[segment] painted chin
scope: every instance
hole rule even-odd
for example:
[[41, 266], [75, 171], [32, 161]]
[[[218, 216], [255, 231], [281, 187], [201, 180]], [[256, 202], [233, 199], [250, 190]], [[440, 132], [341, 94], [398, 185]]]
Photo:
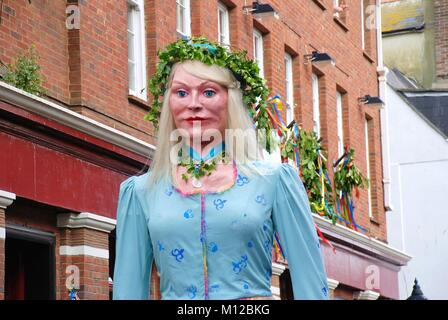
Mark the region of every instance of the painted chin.
[[220, 130], [221, 124], [216, 121], [216, 120], [212, 119], [208, 119], [206, 120], [202, 120], [200, 121], [196, 120], [192, 121], [188, 120], [184, 120], [182, 123], [182, 128], [186, 130], [191, 134], [193, 134], [193, 132], [197, 133], [198, 131], [202, 133], [206, 130], [213, 129]]

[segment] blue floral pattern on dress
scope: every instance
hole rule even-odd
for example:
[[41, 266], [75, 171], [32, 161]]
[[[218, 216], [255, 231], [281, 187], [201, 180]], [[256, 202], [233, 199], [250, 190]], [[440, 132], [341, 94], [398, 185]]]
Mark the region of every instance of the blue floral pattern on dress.
[[186, 289], [187, 292], [190, 299], [194, 299], [196, 297], [197, 293], [197, 287], [193, 285], [192, 285]]
[[256, 202], [264, 206], [267, 204], [264, 194], [260, 194], [262, 195], [257, 195], [255, 199]]
[[173, 186], [168, 187], [165, 191], [165, 193], [167, 196], [171, 196], [173, 194], [174, 190]]
[[248, 258], [247, 255], [243, 255], [239, 261], [237, 262], [232, 262], [233, 267], [233, 271], [238, 274], [245, 268], [247, 267], [247, 262]]
[[238, 186], [242, 186], [249, 183], [249, 179], [247, 177], [240, 174], [238, 174], [236, 182]]
[[165, 248], [161, 242], [159, 241], [157, 242], [159, 251], [160, 252], [165, 250]]
[[215, 293], [213, 292], [218, 292], [220, 288], [220, 285], [218, 284], [213, 284], [209, 287], [209, 291]]
[[263, 231], [267, 231], [268, 229], [269, 224], [269, 220], [265, 220], [263, 223]]
[[213, 252], [214, 253], [218, 251], [218, 246], [215, 242], [211, 242], [208, 247], [209, 247], [209, 251]]
[[269, 240], [265, 240], [263, 244], [263, 246], [265, 250], [265, 251], [269, 253], [269, 252], [272, 248], [272, 246], [270, 246], [270, 242]]
[[272, 269], [269, 269], [265, 271], [265, 277], [267, 281], [270, 281], [271, 279]]
[[193, 218], [194, 214], [193, 216], [193, 212], [192, 209], [188, 209], [188, 210], [184, 212], [184, 218], [187, 219]]
[[244, 290], [248, 290], [250, 289], [250, 285], [248, 281], [241, 279], [237, 280], [241, 282], [242, 282], [242, 286]]
[[228, 200], [217, 199], [216, 198], [213, 202], [217, 210], [219, 210], [223, 208], [224, 208], [225, 201], [226, 203], [227, 201]]
[[174, 256], [176, 260], [176, 261], [181, 262], [184, 257], [183, 252], [184, 254], [184, 249], [173, 249], [171, 252], [172, 256]]

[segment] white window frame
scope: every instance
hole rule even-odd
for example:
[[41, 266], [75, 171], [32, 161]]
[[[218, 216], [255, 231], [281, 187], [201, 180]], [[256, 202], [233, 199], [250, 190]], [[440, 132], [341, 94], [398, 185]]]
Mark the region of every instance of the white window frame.
[[260, 70], [260, 75], [263, 79], [264, 77], [264, 56], [263, 41], [263, 37], [261, 33], [261, 32], [254, 28], [253, 33], [253, 42], [254, 58], [258, 65]]
[[284, 59], [285, 63], [285, 80], [286, 102], [287, 105], [286, 108], [286, 124], [288, 125], [294, 118], [294, 105], [293, 82], [293, 73], [292, 58], [290, 54], [286, 53]]
[[367, 189], [368, 195], [368, 210], [369, 218], [373, 218], [372, 206], [371, 185], [370, 161], [369, 150], [369, 136], [368, 119], [365, 119], [365, 136], [366, 156], [366, 162], [367, 172], [366, 177], [369, 181], [369, 184]]
[[[191, 37], [191, 11], [190, 0], [176, 0], [176, 30], [179, 34], [184, 36]], [[179, 28], [178, 24], [177, 26], [178, 20], [178, 16], [179, 10], [184, 13], [184, 20], [183, 18], [184, 25]]]
[[[340, 1], [341, 0], [333, 0], [333, 6], [334, 8], [339, 7]], [[334, 10], [334, 16], [339, 18], [340, 17], [339, 12], [335, 12]]]
[[318, 76], [314, 73], [312, 73], [312, 86], [313, 108], [313, 130], [316, 134], [319, 139], [321, 135], [320, 113], [319, 88], [319, 80]]
[[[134, 55], [133, 57], [129, 57], [129, 49], [128, 52], [128, 64], [129, 90], [129, 94], [137, 97], [147, 102], [147, 86], [146, 82], [147, 78], [146, 61], [146, 50], [144, 14], [144, 0], [128, 0], [128, 21], [127, 25], [128, 39], [128, 46], [132, 46]], [[133, 73], [134, 79], [131, 79], [132, 75], [131, 68], [135, 68]], [[132, 41], [129, 36], [130, 32], [134, 35]], [[130, 23], [129, 18], [131, 14], [132, 22]], [[134, 87], [130, 86], [133, 81]]]
[[[218, 40], [221, 45], [225, 47], [230, 48], [230, 28], [229, 13], [228, 9], [223, 3], [219, 2], [218, 3]], [[221, 25], [221, 21], [220, 17], [222, 16], [223, 18], [223, 25]]]
[[337, 127], [338, 147], [338, 158], [342, 156], [344, 152], [344, 147], [343, 116], [343, 112], [342, 93], [338, 91], [336, 93], [336, 101]]

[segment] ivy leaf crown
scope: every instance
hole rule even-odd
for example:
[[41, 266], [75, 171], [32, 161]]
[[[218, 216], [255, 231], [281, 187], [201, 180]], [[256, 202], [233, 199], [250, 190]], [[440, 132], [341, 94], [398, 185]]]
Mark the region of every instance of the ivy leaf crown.
[[207, 65], [211, 65], [215, 64], [219, 66], [229, 68], [239, 83], [242, 91], [243, 101], [247, 109], [255, 124], [257, 129], [264, 129], [269, 133], [270, 126], [266, 102], [269, 95], [269, 90], [266, 85], [266, 81], [259, 74], [259, 68], [256, 62], [247, 58], [247, 50], [241, 50], [232, 52], [227, 48], [215, 42], [210, 41], [205, 37], [201, 36], [189, 38], [185, 37], [174, 42], [165, 47], [164, 51], [158, 50], [157, 54], [158, 58], [158, 62], [156, 71], [149, 82], [149, 90], [153, 97], [153, 101], [149, 112], [145, 115], [144, 119], [152, 122], [156, 130], [158, 129], [158, 123], [163, 101], [163, 97], [168, 85], [168, 80], [172, 67], [175, 63], [190, 60], [197, 60]]

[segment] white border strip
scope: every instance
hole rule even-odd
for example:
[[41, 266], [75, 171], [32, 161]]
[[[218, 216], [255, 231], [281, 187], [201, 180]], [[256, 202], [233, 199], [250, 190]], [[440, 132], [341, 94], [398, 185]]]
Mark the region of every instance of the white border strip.
[[275, 286], [271, 286], [270, 288], [273, 295], [275, 299], [276, 300], [280, 300], [280, 288]]
[[80, 246], [60, 246], [60, 248], [59, 252], [61, 256], [76, 256], [80, 255], [89, 256], [106, 259], [109, 259], [109, 250], [92, 247], [90, 246], [82, 245]]
[[353, 295], [354, 300], [376, 300], [380, 297], [380, 293], [374, 291], [368, 290], [364, 291], [355, 292]]
[[385, 243], [367, 236], [359, 232], [357, 232], [339, 224], [334, 225], [329, 221], [313, 213], [314, 220], [324, 233], [339, 239], [351, 246], [356, 246], [369, 251], [372, 256], [378, 255], [384, 260], [400, 266], [406, 265], [413, 257], [392, 247]]
[[151, 157], [156, 149], [154, 145], [147, 143], [128, 134], [77, 113], [57, 104], [26, 92], [16, 88], [4, 82], [0, 81], [0, 100], [7, 102], [26, 110], [58, 122], [97, 138], [111, 143], [146, 157]]
[[286, 267], [285, 265], [274, 262], [272, 264], [272, 274], [275, 275], [279, 276], [285, 271]]
[[12, 204], [13, 201], [16, 200], [16, 194], [9, 192], [1, 190], [0, 191], [0, 208], [3, 209], [7, 209], [5, 208]]
[[57, 217], [57, 227], [62, 228], [87, 228], [109, 233], [115, 228], [117, 220], [92, 213], [84, 212], [82, 213], [71, 213], [59, 214]]
[[2, 227], [0, 227], [0, 239], [5, 239], [6, 237], [6, 229]]
[[340, 282], [334, 279], [328, 278], [327, 277], [327, 282], [329, 290], [335, 290], [338, 286]]

